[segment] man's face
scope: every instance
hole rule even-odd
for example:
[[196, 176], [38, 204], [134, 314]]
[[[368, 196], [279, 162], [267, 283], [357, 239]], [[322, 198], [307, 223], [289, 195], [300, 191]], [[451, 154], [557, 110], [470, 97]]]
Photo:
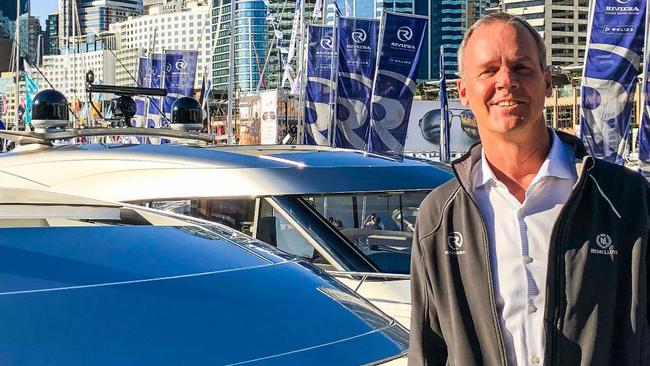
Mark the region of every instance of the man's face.
[[503, 134], [520, 131], [535, 131], [531, 127], [538, 123], [544, 124], [543, 109], [545, 97], [552, 95], [550, 71], [541, 69], [538, 53], [533, 36], [524, 29], [514, 25], [499, 22], [477, 28], [467, 42], [463, 59], [464, 66], [462, 79], [458, 81], [458, 88], [462, 104], [471, 108], [476, 117], [480, 135], [493, 134]]

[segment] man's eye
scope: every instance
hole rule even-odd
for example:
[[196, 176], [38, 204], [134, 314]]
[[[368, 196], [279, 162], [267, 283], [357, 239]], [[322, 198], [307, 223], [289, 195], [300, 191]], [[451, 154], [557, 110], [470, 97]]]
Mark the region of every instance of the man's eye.
[[515, 71], [521, 73], [530, 73], [531, 69], [531, 68], [526, 65], [518, 65], [514, 67]]

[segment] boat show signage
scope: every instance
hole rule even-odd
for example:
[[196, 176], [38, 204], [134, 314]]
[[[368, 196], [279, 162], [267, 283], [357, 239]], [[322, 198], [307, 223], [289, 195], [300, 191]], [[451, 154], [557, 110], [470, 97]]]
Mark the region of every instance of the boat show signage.
[[415, 91], [419, 60], [428, 22], [428, 17], [414, 15], [385, 12], [382, 18], [379, 40], [379, 49], [378, 64], [373, 89], [371, 111], [370, 129], [368, 143], [368, 151], [402, 154], [407, 131], [410, 111]]
[[648, 180], [650, 180], [650, 77], [650, 62], [648, 62], [650, 55], [650, 41], [647, 34], [650, 16], [646, 10], [646, 34], [644, 50], [645, 54], [643, 59], [645, 60], [644, 64], [642, 88], [642, 109], [641, 120], [639, 125], [638, 136], [639, 141], [638, 150], [638, 171]]
[[592, 155], [619, 164], [623, 164], [633, 107], [637, 76], [640, 71], [640, 61], [646, 24], [646, 0], [594, 0], [590, 11], [589, 32], [581, 90], [580, 136]]
[[338, 75], [337, 96], [335, 146], [339, 147], [363, 150], [367, 149], [368, 132], [370, 121], [370, 105], [373, 79], [376, 66], [376, 60], [378, 40], [379, 21], [374, 19], [339, 18], [338, 35]]
[[278, 90], [268, 90], [266, 91], [260, 92], [260, 144], [277, 144], [278, 133], [277, 112]]
[[164, 98], [163, 107], [163, 111], [168, 117], [171, 112], [171, 106], [178, 98], [185, 97], [192, 97], [195, 82], [198, 53], [197, 51], [167, 51], [165, 54], [164, 87], [169, 94]]
[[308, 43], [307, 78], [305, 100], [305, 118], [304, 144], [329, 146], [329, 134], [333, 121], [334, 113], [333, 102], [335, 97], [334, 92], [336, 77], [333, 62], [335, 42], [332, 26], [310, 25], [308, 31]]

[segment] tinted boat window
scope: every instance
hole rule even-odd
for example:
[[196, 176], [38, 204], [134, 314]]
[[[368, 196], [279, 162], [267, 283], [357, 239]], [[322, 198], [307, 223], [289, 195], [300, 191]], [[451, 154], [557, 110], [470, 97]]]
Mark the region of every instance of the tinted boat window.
[[289, 254], [306, 259], [315, 264], [326, 269], [334, 269], [325, 258], [323, 258], [309, 241], [280, 213], [273, 208], [265, 199], [261, 201], [256, 239], [266, 242]]
[[335, 227], [366, 254], [372, 262], [384, 272], [393, 273], [409, 273], [412, 237], [419, 205], [430, 191], [416, 191], [414, 192], [394, 192], [304, 196], [303, 198], [330, 222]]
[[248, 235], [252, 235], [252, 226], [254, 218], [255, 208], [255, 200], [248, 198], [237, 198], [233, 199], [203, 199], [181, 200], [161, 200], [145, 202], [141, 202], [138, 204], [145, 204], [149, 207], [165, 211], [168, 211], [188, 216], [195, 217], [219, 223], [240, 231]]

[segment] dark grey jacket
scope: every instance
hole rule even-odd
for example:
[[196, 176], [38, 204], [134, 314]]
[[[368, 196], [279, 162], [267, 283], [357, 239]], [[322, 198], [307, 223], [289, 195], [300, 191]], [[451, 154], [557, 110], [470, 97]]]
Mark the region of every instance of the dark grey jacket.
[[[650, 230], [650, 189], [646, 180], [634, 171], [586, 156], [584, 148], [574, 136], [558, 133], [561, 139], [575, 150], [577, 161], [578, 181], [555, 223], [551, 236], [546, 289], [545, 329], [546, 337], [545, 365], [650, 365], [650, 322], [648, 273], [650, 265], [648, 238]], [[507, 365], [505, 349], [492, 286], [492, 275], [485, 224], [471, 195], [471, 168], [480, 160], [481, 146], [477, 145], [467, 154], [452, 164], [457, 178], [432, 191], [421, 205], [414, 235], [411, 271], [412, 308], [409, 365]]]

